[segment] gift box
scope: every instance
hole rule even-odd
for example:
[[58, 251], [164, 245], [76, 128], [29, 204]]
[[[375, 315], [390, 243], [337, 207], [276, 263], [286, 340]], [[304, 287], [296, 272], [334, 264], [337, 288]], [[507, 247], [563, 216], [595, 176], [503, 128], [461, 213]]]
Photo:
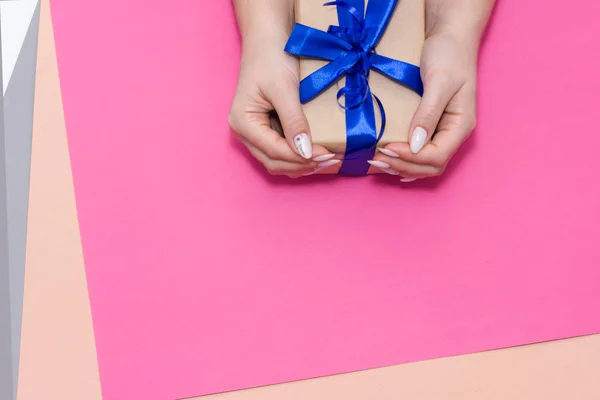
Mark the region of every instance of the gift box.
[[339, 155], [343, 162], [321, 172], [330, 174], [359, 175], [382, 172], [366, 163], [374, 156], [377, 148], [393, 142], [408, 142], [410, 122], [421, 99], [422, 87], [419, 65], [424, 39], [424, 0], [347, 0], [323, 4], [323, 0], [295, 0], [296, 23], [286, 47], [287, 52], [300, 57], [300, 73], [302, 80], [300, 87], [301, 99], [305, 113], [310, 125], [313, 143], [318, 144]]

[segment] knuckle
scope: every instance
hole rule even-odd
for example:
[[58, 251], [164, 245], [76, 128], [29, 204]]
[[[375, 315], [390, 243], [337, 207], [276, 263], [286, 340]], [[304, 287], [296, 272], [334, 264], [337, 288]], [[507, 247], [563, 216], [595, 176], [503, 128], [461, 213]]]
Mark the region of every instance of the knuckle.
[[420, 115], [419, 119], [420, 119], [422, 125], [429, 131], [434, 130], [437, 125], [439, 117], [439, 113], [435, 105], [429, 105], [421, 109]]
[[423, 69], [423, 84], [428, 85], [439, 77], [444, 75], [443, 71], [438, 68], [434, 68], [430, 66], [429, 68], [425, 69]]
[[469, 117], [467, 121], [468, 121], [467, 126], [469, 133], [473, 131], [476, 128], [477, 124], [477, 120], [476, 116], [472, 116], [470, 117]]
[[407, 152], [402, 154], [401, 159], [406, 162], [416, 164], [422, 163], [424, 161], [420, 160], [420, 159], [418, 154], [415, 154], [410, 151]]
[[238, 114], [235, 109], [232, 109], [229, 114], [228, 117], [228, 124], [232, 132], [237, 133], [239, 130], [239, 119]]
[[279, 158], [278, 154], [274, 147], [275, 146], [267, 146], [266, 148], [262, 149], [262, 150], [268, 158], [274, 160]]
[[305, 130], [306, 120], [302, 114], [295, 112], [289, 114], [284, 116], [285, 122], [284, 120], [286, 126], [288, 130], [294, 133], [298, 133], [303, 130]]
[[456, 83], [456, 80], [451, 73], [443, 69], [430, 69], [424, 78], [424, 84], [430, 86], [434, 86], [440, 88], [447, 88], [454, 87]]
[[446, 153], [439, 153], [433, 160], [433, 165], [438, 168], [436, 169], [445, 168], [450, 158], [450, 156]]
[[273, 137], [268, 134], [268, 129], [264, 129], [259, 135], [261, 139], [260, 142], [260, 149], [267, 157], [273, 161], [280, 160], [280, 149], [279, 144]]
[[264, 166], [265, 166], [265, 168], [269, 174], [274, 176], [276, 175], [280, 175], [281, 173], [281, 172], [271, 161], [267, 161]]
[[298, 90], [300, 80], [299, 79], [298, 71], [290, 65], [286, 64], [282, 76], [282, 82], [287, 82], [289, 90]]

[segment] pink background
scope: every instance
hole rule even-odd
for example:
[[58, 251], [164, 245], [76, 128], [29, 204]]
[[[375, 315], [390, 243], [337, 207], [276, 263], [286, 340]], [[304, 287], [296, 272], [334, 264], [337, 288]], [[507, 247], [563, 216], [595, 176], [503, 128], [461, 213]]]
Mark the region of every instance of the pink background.
[[52, 0], [59, 64], [104, 398], [171, 399], [565, 337], [600, 331], [600, 250], [595, 241], [600, 229], [596, 120], [600, 89], [598, 3], [581, 0], [573, 3], [500, 0], [481, 60], [479, 130], [459, 155], [445, 178], [405, 187], [386, 177], [348, 179], [325, 177], [299, 182], [267, 177], [229, 137], [226, 119], [235, 84], [239, 47], [230, 2], [175, 1], [168, 4], [135, 0], [112, 4], [66, 0]]

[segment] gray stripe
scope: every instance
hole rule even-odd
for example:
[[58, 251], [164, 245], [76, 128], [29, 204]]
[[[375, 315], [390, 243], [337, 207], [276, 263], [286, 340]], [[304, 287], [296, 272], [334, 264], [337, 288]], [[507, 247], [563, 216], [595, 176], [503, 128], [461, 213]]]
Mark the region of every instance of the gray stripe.
[[[12, 354], [11, 345], [11, 326], [10, 303], [10, 282], [8, 260], [8, 233], [7, 212], [5, 145], [3, 96], [0, 95], [0, 399], [11, 399], [15, 397], [15, 392], [13, 386]], [[0, 43], [0, 71], [2, 66], [1, 57], [1, 40]], [[0, 89], [2, 86], [2, 75], [0, 72]]]
[[6, 167], [6, 182], [7, 192], [9, 261], [11, 316], [11, 334], [13, 370], [13, 387], [17, 386], [20, 350], [23, 304], [27, 224], [30, 168], [33, 124], [33, 113], [39, 19], [39, 3], [35, 11], [9, 83], [4, 96], [4, 112]]

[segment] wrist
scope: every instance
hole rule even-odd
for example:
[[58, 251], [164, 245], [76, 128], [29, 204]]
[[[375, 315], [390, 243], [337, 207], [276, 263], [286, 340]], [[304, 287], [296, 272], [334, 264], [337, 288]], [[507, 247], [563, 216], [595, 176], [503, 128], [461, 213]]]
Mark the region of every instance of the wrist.
[[428, 0], [426, 11], [426, 36], [442, 35], [453, 38], [463, 45], [471, 48], [478, 49], [489, 19], [495, 0]]
[[474, 27], [459, 26], [454, 24], [439, 24], [428, 29], [426, 38], [438, 37], [442, 37], [452, 41], [470, 53], [476, 54], [478, 53], [483, 33], [483, 31]]
[[251, 45], [268, 45], [274, 43], [278, 45], [285, 45], [294, 23], [293, 0], [236, 0], [235, 2], [238, 24], [242, 41], [244, 46]]
[[283, 51], [284, 48], [289, 36], [289, 31], [284, 28], [278, 28], [272, 27], [268, 29], [258, 28], [252, 29], [242, 35], [242, 49], [250, 49], [263, 48], [261, 49], [277, 48]]

